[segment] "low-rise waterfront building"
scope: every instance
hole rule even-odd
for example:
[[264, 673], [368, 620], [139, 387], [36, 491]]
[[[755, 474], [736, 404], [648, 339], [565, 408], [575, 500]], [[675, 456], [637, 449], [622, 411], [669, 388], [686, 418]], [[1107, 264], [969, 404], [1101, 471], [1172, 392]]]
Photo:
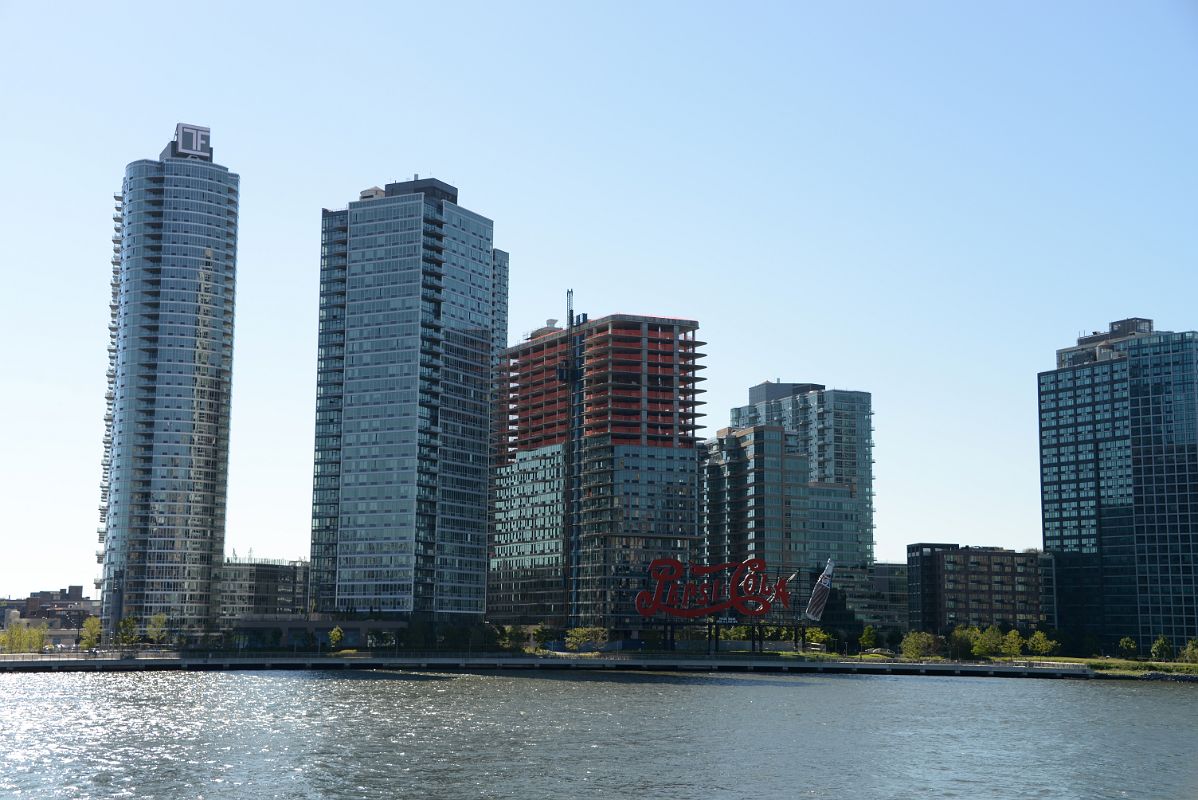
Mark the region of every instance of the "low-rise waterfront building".
[[942, 543], [916, 543], [908, 545], [908, 602], [911, 629], [943, 635], [960, 626], [985, 628], [994, 625], [1005, 628], [1031, 629], [1042, 624], [1041, 603], [1041, 553], [1035, 550], [1022, 552], [999, 548], [973, 547]]
[[309, 611], [309, 562], [305, 560], [287, 560], [227, 557], [219, 573], [220, 620], [223, 628], [240, 620], [302, 618]]
[[832, 634], [851, 650], [866, 626], [874, 628], [880, 646], [897, 642], [908, 630], [907, 564], [881, 562], [866, 566], [835, 567], [832, 585], [822, 618], [819, 622], [806, 621], [802, 616], [812, 589], [822, 570], [813, 567], [800, 569], [790, 585], [792, 608], [788, 614], [771, 614], [766, 624], [802, 624], [819, 627]]
[[83, 596], [83, 586], [70, 586], [66, 589], [37, 591], [22, 600], [8, 600], [0, 601], [0, 606], [18, 610], [22, 619], [48, 622], [52, 627], [78, 629], [82, 624], [83, 620], [90, 616], [100, 616], [100, 601]]

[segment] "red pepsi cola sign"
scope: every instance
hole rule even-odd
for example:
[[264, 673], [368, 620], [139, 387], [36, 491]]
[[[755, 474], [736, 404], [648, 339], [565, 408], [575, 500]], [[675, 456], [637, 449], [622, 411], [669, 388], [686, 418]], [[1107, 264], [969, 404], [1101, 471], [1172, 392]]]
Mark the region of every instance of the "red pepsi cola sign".
[[760, 616], [768, 613], [775, 602], [788, 609], [790, 596], [787, 587], [788, 578], [770, 579], [766, 573], [766, 561], [758, 558], [712, 565], [686, 565], [674, 558], [659, 558], [651, 562], [648, 573], [654, 584], [652, 589], [641, 591], [635, 598], [636, 609], [642, 616], [651, 617], [659, 613], [675, 617], [690, 619], [712, 615], [729, 610], [748, 616]]

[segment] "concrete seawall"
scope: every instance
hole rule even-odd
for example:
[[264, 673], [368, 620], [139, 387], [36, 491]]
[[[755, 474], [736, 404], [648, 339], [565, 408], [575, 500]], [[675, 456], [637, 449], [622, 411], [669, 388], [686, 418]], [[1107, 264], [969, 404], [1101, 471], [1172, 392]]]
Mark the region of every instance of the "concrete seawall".
[[1085, 665], [1059, 662], [973, 663], [933, 662], [799, 660], [786, 658], [706, 657], [658, 655], [610, 657], [537, 657], [533, 656], [433, 654], [390, 657], [368, 656], [265, 655], [141, 655], [135, 657], [107, 656], [0, 656], [0, 672], [117, 672], [164, 671], [293, 670], [377, 670], [490, 672], [504, 670], [634, 671], [639, 672], [733, 672], [959, 676], [1025, 678], [1063, 678], [1086, 679], [1100, 676]]

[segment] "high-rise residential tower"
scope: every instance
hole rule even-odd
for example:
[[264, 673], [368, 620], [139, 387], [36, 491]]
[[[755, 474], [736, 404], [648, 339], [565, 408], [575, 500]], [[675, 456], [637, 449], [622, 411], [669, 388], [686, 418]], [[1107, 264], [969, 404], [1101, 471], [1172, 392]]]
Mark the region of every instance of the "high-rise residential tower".
[[1077, 646], [1113, 648], [1123, 636], [1134, 638], [1143, 652], [1162, 634], [1179, 648], [1198, 631], [1198, 332], [1156, 332], [1150, 319], [1131, 318], [1111, 323], [1108, 330], [1079, 338], [1077, 344], [1057, 351], [1056, 368], [1038, 375], [1040, 447], [1044, 549], [1054, 563], [1057, 624], [1065, 632], [1081, 638]]
[[157, 159], [129, 163], [116, 201], [106, 424], [99, 528], [103, 626], [110, 636], [121, 619], [135, 618], [143, 630], [150, 617], [165, 613], [170, 632], [192, 639], [211, 629], [218, 612], [212, 595], [214, 575], [223, 558], [229, 429], [239, 191], [239, 176], [214, 162], [209, 128], [179, 123], [174, 138]]
[[507, 351], [509, 425], [502, 442], [490, 563], [488, 617], [500, 623], [546, 622], [557, 626], [600, 625], [624, 634], [646, 625], [634, 608], [634, 594], [648, 586], [648, 562], [663, 556], [688, 561], [697, 554], [699, 477], [697, 441], [699, 346], [696, 321], [615, 313], [592, 321], [582, 314], [562, 328], [553, 321]]
[[773, 571], [785, 576], [806, 568], [820, 571], [830, 557], [843, 566], [866, 566], [869, 550], [860, 540], [862, 507], [849, 484], [812, 482], [807, 453], [799, 435], [778, 425], [755, 425], [746, 427], [723, 429], [704, 445], [704, 540], [708, 563], [740, 562], [750, 558], [763, 558]]
[[[731, 411], [731, 427], [776, 426], [783, 430], [788, 457], [805, 456], [805, 481], [811, 500], [809, 526], [811, 549], [818, 562], [830, 555], [843, 566], [864, 566], [873, 562], [873, 479], [871, 394], [860, 391], [830, 390], [819, 384], [767, 382], [750, 388], [750, 404]], [[783, 442], [776, 433], [771, 435], [780, 449]], [[776, 480], [783, 479], [779, 469]]]
[[344, 210], [323, 211], [316, 428], [310, 580], [314, 611], [447, 621], [481, 619], [485, 602], [487, 533], [498, 355], [506, 343], [508, 254], [493, 247], [493, 221], [458, 205], [458, 189], [436, 179], [414, 179], [364, 191]]

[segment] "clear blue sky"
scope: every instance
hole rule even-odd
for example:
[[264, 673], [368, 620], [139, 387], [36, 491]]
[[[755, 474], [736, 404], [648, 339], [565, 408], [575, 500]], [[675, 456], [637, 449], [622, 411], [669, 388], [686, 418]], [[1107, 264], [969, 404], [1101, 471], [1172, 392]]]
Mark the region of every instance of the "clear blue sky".
[[844, 3], [51, 4], [0, 2], [0, 206], [4, 237], [3, 356], [0, 596], [81, 583], [92, 590], [101, 448], [112, 200], [127, 161], [156, 157], [180, 120], [210, 126], [217, 160], [243, 176], [227, 548], [276, 558], [307, 555], [313, 431], [320, 208], [345, 206], [362, 188], [419, 173], [457, 184], [462, 204], [496, 220], [496, 245], [511, 251], [511, 339], [563, 312], [565, 289], [574, 288], [578, 311], [649, 313], [697, 318], [707, 342], [707, 423], [722, 427], [751, 384], [775, 378], [871, 391], [874, 398], [878, 557], [899, 561], [908, 541], [937, 540], [1024, 548], [1040, 544], [1035, 378], [1078, 333], [1135, 314], [1169, 329], [1198, 329], [1195, 268], [1198, 255], [1198, 5], [1191, 2]]

